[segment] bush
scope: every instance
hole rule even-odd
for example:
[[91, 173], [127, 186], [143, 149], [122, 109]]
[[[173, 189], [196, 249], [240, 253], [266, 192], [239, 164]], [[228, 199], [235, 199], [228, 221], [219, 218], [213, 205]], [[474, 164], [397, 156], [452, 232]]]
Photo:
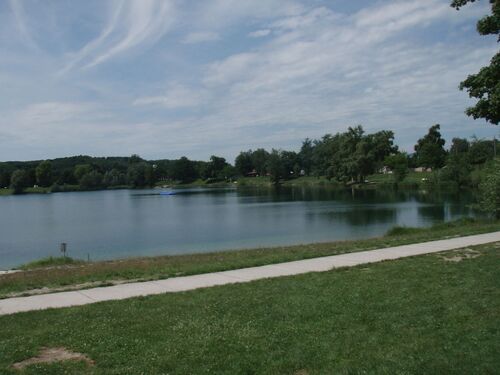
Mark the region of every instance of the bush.
[[485, 177], [479, 185], [480, 201], [479, 205], [480, 209], [490, 214], [497, 219], [500, 218], [500, 158], [493, 159], [485, 169]]

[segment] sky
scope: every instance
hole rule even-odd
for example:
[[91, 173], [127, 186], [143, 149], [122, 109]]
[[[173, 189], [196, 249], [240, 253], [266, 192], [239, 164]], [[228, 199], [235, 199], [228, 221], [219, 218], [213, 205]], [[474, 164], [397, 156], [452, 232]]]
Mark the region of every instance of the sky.
[[499, 127], [466, 117], [464, 109], [475, 102], [457, 88], [463, 79], [487, 64], [498, 48], [495, 37], [479, 36], [475, 29], [476, 20], [489, 12], [489, 1], [480, 1], [455, 11], [446, 0], [365, 1], [317, 0], [88, 0], [84, 1], [4, 0], [0, 2], [0, 160], [38, 160], [75, 155], [122, 156], [137, 154], [147, 159], [180, 158], [207, 160], [212, 155], [224, 156], [231, 163], [240, 151], [257, 148], [299, 150], [303, 140], [343, 131], [360, 123], [368, 133], [386, 129], [394, 131], [399, 148], [408, 152], [431, 125], [439, 123], [448, 146], [453, 137], [491, 138], [499, 135]]

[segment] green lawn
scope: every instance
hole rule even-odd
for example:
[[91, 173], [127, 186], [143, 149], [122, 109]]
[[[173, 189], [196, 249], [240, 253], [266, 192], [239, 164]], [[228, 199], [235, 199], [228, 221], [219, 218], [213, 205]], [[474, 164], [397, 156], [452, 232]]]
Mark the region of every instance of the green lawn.
[[0, 196], [7, 195], [12, 195], [13, 191], [13, 189], [0, 188]]
[[19, 374], [9, 368], [13, 363], [32, 357], [43, 347], [62, 347], [85, 354], [95, 361], [94, 367], [78, 362], [27, 367], [25, 374], [321, 374], [497, 374], [500, 363], [500, 243], [475, 247], [477, 257], [455, 262], [442, 259], [454, 257], [461, 252], [448, 252], [331, 271], [217, 287], [195, 291], [100, 303], [79, 307], [27, 313], [0, 317], [0, 373], [5, 374]]
[[496, 231], [500, 231], [500, 221], [474, 221], [470, 219], [437, 225], [430, 228], [400, 228], [392, 235], [364, 240], [335, 242], [229, 251], [171, 256], [136, 258], [86, 263], [75, 260], [76, 264], [61, 266], [63, 260], [59, 258], [46, 259], [21, 267], [28, 271], [0, 276], [0, 298], [26, 293], [33, 289], [46, 288], [72, 288], [82, 288], [103, 285], [110, 285], [110, 281], [129, 280], [148, 280], [220, 271], [303, 259], [420, 242], [452, 237]]
[[[410, 171], [403, 181], [398, 184], [402, 187], [425, 187], [428, 183], [434, 179], [436, 172], [418, 172]], [[374, 184], [381, 185], [392, 184], [396, 182], [393, 174], [373, 174], [366, 178], [369, 182]]]

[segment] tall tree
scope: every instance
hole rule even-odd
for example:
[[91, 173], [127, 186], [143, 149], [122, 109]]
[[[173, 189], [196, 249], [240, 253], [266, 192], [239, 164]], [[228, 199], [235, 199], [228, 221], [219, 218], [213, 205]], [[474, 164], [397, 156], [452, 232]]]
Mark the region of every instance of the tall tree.
[[11, 176], [10, 186], [14, 191], [15, 194], [19, 194], [22, 193], [25, 188], [29, 186], [28, 179], [28, 177], [26, 171], [17, 169], [13, 172]]
[[41, 186], [46, 187], [51, 185], [52, 181], [52, 166], [50, 162], [50, 161], [47, 160], [42, 162], [36, 167], [36, 180], [38, 185]]
[[258, 174], [260, 175], [264, 175], [266, 173], [266, 169], [267, 163], [269, 157], [269, 153], [265, 149], [259, 148], [252, 153], [252, 162], [253, 166]]
[[423, 138], [419, 139], [414, 148], [417, 156], [417, 165], [428, 168], [440, 168], [445, 164], [446, 152], [444, 149], [445, 140], [441, 136], [440, 129], [440, 125], [437, 124], [429, 128], [428, 133]]
[[[473, 117], [474, 119], [483, 118], [487, 121], [498, 126], [500, 119], [500, 51], [492, 58], [489, 66], [481, 68], [479, 72], [468, 76], [459, 86], [460, 90], [467, 90], [470, 97], [479, 99], [475, 106], [466, 109], [466, 114]], [[483, 17], [477, 23], [477, 30], [480, 35], [499, 35], [500, 25], [500, 1], [496, 0], [490, 0], [492, 14]], [[453, 0], [451, 6], [456, 8], [457, 10], [468, 3], [476, 2], [474, 0]], [[500, 42], [500, 35], [496, 40]]]
[[195, 167], [194, 162], [183, 156], [178, 160], [174, 161], [171, 172], [172, 174], [172, 178], [179, 181], [183, 183], [190, 182], [194, 180], [198, 177]]
[[280, 180], [284, 178], [287, 174], [286, 168], [283, 159], [283, 152], [278, 150], [273, 149], [271, 153], [268, 155], [266, 165], [267, 170], [270, 176], [271, 182], [276, 185], [280, 183]]
[[479, 184], [480, 200], [480, 206], [483, 210], [492, 214], [496, 219], [500, 219], [500, 158], [496, 158], [487, 166], [484, 180]]
[[223, 178], [222, 174], [224, 174], [222, 172], [227, 164], [225, 158], [212, 155], [209, 162], [206, 164], [204, 176], [203, 177], [207, 178], [216, 179]]
[[235, 167], [239, 174], [243, 176], [245, 176], [253, 170], [252, 157], [252, 151], [250, 150], [248, 151], [243, 151], [236, 157], [235, 162]]
[[312, 141], [308, 138], [307, 138], [303, 141], [299, 154], [300, 165], [304, 170], [307, 175], [309, 175], [310, 174], [312, 169], [313, 161], [314, 146]]
[[463, 138], [453, 138], [452, 140], [452, 144], [450, 148], [450, 154], [455, 155], [459, 154], [466, 153], [469, 151], [470, 145], [469, 141], [467, 139]]
[[404, 180], [408, 173], [408, 155], [405, 153], [396, 153], [398, 154], [393, 154], [386, 157], [384, 163], [392, 169], [393, 174], [395, 181], [399, 183]]

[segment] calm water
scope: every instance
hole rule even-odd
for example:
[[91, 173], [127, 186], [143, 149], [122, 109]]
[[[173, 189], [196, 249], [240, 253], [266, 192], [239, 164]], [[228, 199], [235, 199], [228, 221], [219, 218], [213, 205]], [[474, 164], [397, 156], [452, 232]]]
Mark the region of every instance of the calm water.
[[223, 190], [176, 190], [176, 195], [160, 195], [158, 190], [128, 190], [48, 194], [0, 197], [0, 269], [12, 267], [22, 263], [51, 255], [59, 256], [59, 243], [68, 242], [68, 256], [86, 259], [108, 259], [144, 255], [173, 254], [265, 246], [363, 238], [380, 235], [394, 225], [423, 226], [475, 214], [468, 206], [472, 201], [472, 195], [462, 192], [457, 194], [383, 191], [342, 191], [323, 188], [283, 188], [278, 191], [265, 189]]

